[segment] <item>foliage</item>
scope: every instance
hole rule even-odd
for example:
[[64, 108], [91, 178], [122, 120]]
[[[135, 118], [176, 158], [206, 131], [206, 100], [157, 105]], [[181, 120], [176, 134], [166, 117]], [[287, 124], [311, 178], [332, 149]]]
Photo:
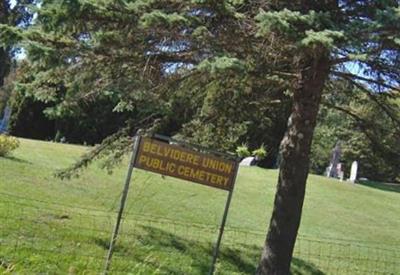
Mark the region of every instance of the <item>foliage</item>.
[[10, 88], [9, 96], [7, 99], [7, 103], [12, 110], [12, 114], [10, 120], [9, 132], [13, 135], [21, 137], [25, 137], [28, 136], [35, 139], [49, 140], [53, 138], [52, 133], [54, 130], [54, 123], [44, 116], [43, 110], [46, 106], [46, 103], [35, 101], [33, 97], [28, 95], [22, 91], [17, 93], [18, 86], [18, 82], [27, 78], [27, 72], [29, 72], [29, 68], [27, 68], [25, 60], [17, 63], [18, 65], [13, 73], [9, 77], [13, 77], [9, 85], [5, 86]]
[[[148, 117], [146, 127], [170, 135], [180, 134], [194, 141], [225, 151], [232, 151], [243, 142], [248, 142], [251, 146], [264, 142], [270, 154], [276, 158], [278, 146], [286, 127], [285, 122], [289, 115], [292, 82], [296, 75], [293, 65], [299, 61], [299, 53], [314, 57], [320, 50], [332, 52], [333, 75], [351, 80], [363, 85], [368, 82], [372, 88], [378, 84], [385, 88], [396, 86], [397, 67], [394, 63], [397, 55], [396, 28], [390, 27], [399, 25], [398, 7], [391, 1], [366, 5], [345, 1], [337, 8], [334, 3], [314, 3], [312, 9], [305, 9], [296, 2], [280, 1], [251, 2], [245, 1], [192, 1], [179, 6], [167, 1], [117, 1], [71, 1], [67, 4], [56, 1], [44, 1], [38, 11], [38, 16], [33, 28], [26, 30], [10, 25], [0, 25], [5, 42], [18, 42], [27, 49], [30, 60], [30, 77], [20, 83], [17, 88], [52, 106], [47, 108], [46, 113], [58, 120], [71, 114], [78, 115], [79, 120], [86, 116], [84, 108], [77, 106], [90, 104], [99, 105], [106, 99], [112, 110], [125, 113], [117, 124], [118, 128], [127, 127], [129, 133], [133, 133], [137, 122]], [[367, 80], [359, 81], [358, 76], [348, 72], [340, 65], [349, 61], [358, 62]], [[361, 28], [375, 36], [356, 34]], [[352, 13], [359, 14], [365, 13], [364, 17], [353, 17]], [[224, 126], [233, 130], [219, 131]], [[107, 109], [102, 117], [111, 112]], [[362, 39], [372, 43], [361, 43]], [[16, 1], [23, 6], [25, 2]]]
[[[275, 208], [260, 268], [270, 267], [277, 273], [289, 273], [290, 261], [300, 221], [309, 164], [309, 153], [322, 91], [329, 79], [340, 78], [352, 83], [372, 100], [376, 99], [372, 92], [383, 92], [392, 96], [400, 91], [399, 41], [400, 17], [398, 0], [373, 1], [230, 1], [127, 1], [86, 1], [81, 0], [65, 1], [48, 0], [42, 2], [34, 27], [26, 31], [0, 23], [4, 43], [14, 43], [17, 38], [26, 46], [31, 67], [29, 80], [19, 83], [19, 88], [53, 107], [47, 112], [61, 116], [77, 109], [78, 105], [97, 101], [105, 97], [111, 100], [118, 112], [133, 112], [121, 127], [127, 135], [133, 135], [139, 127], [169, 135], [179, 134], [226, 151], [233, 151], [240, 143], [249, 142], [249, 146], [264, 142], [270, 155], [276, 155], [276, 141], [282, 138], [282, 121], [291, 113], [286, 138], [281, 146], [282, 158]], [[365, 119], [350, 110], [345, 109], [354, 119], [377, 150], [393, 159], [399, 155], [389, 150], [394, 139], [381, 139], [384, 144], [376, 141], [389, 129], [367, 129]], [[123, 147], [111, 142], [108, 151], [118, 159], [124, 154], [113, 154]], [[357, 64], [363, 71], [357, 74], [348, 70], [349, 61]], [[377, 100], [379, 108], [389, 115], [387, 103]], [[91, 161], [87, 154], [81, 163], [84, 167]], [[92, 156], [98, 156], [98, 150]]]
[[[97, 136], [101, 139], [123, 127], [131, 135], [138, 129], [137, 125], [171, 136], [180, 135], [192, 142], [223, 151], [233, 152], [240, 143], [247, 142], [253, 147], [263, 142], [271, 153], [265, 165], [271, 165], [276, 157], [279, 143], [284, 133], [290, 108], [290, 94], [281, 92], [287, 89], [287, 77], [274, 73], [270, 61], [272, 55], [259, 56], [259, 49], [263, 44], [258, 37], [250, 35], [247, 28], [237, 28], [237, 22], [245, 19], [236, 10], [241, 4], [223, 0], [220, 4], [194, 1], [179, 8], [168, 1], [142, 1], [138, 3], [105, 1], [99, 2], [75, 1], [65, 5], [55, 1], [46, 1], [40, 7], [34, 27], [25, 32], [4, 26], [0, 27], [8, 37], [23, 37], [21, 43], [27, 50], [30, 61], [26, 76], [16, 87], [15, 92], [45, 103], [45, 112], [55, 123], [54, 136], [59, 129], [69, 140], [92, 142], [86, 138], [78, 138], [85, 135], [88, 128], [107, 129], [106, 125], [113, 125], [112, 131], [105, 131], [101, 134], [90, 132], [89, 136]], [[80, 125], [73, 123], [76, 131], [71, 139], [67, 135], [75, 131], [68, 126], [68, 121], [79, 121]], [[253, 16], [258, 12], [250, 5], [247, 9]], [[90, 113], [93, 108], [98, 116], [94, 121]], [[213, 39], [218, 32], [219, 40]], [[239, 39], [241, 43], [230, 43]]]
[[252, 151], [252, 156], [253, 154], [256, 158], [256, 159], [260, 160], [264, 159], [267, 155], [267, 152], [264, 145], [261, 145], [259, 148]]
[[[320, 114], [318, 126], [315, 131], [315, 135], [311, 155], [311, 170], [322, 175], [329, 163], [333, 149], [337, 141], [341, 141], [342, 155], [341, 161], [344, 165], [346, 177], [350, 176], [351, 163], [356, 160], [360, 163], [358, 173], [359, 177], [364, 177], [375, 180], [390, 182], [398, 181], [400, 174], [400, 164], [398, 156], [400, 152], [400, 142], [398, 138], [400, 131], [398, 120], [400, 118], [399, 97], [390, 97], [386, 94], [377, 94], [367, 95], [356, 87], [343, 82], [335, 81], [330, 84], [331, 90], [327, 90]], [[379, 110], [382, 105], [386, 106], [386, 111]]]
[[258, 148], [254, 150], [251, 153], [250, 151], [247, 144], [242, 144], [242, 145], [237, 147], [236, 152], [237, 155], [242, 158], [253, 156], [259, 161], [263, 159], [267, 156], [267, 152], [264, 145], [262, 145]]
[[[293, 94], [293, 110], [289, 120], [287, 133], [281, 144], [282, 159], [274, 209], [265, 245], [257, 274], [288, 273], [296, 237], [299, 229], [306, 189], [306, 183], [310, 159], [310, 153], [315, 124], [323, 90], [330, 80], [337, 78], [344, 79], [350, 82], [373, 100], [375, 92], [383, 92], [392, 96], [400, 91], [400, 71], [399, 66], [400, 46], [395, 42], [400, 33], [397, 27], [400, 22], [399, 1], [331, 1], [271, 1], [267, 11], [258, 14], [259, 36], [276, 44], [273, 50], [283, 64], [292, 64], [292, 74], [297, 76], [290, 87]], [[368, 57], [358, 61], [363, 70], [358, 74], [348, 70], [349, 63], [355, 55], [361, 56], [366, 53]], [[364, 130], [370, 140], [375, 140], [372, 129]], [[396, 155], [380, 146], [380, 150], [392, 158]], [[384, 112], [386, 104], [381, 102], [380, 109]], [[383, 18], [383, 14], [397, 15]], [[358, 123], [365, 127], [366, 123]], [[336, 101], [333, 105], [338, 106]]]
[[0, 117], [8, 103], [9, 99], [11, 98], [14, 87], [12, 83], [15, 79], [15, 74], [16, 73], [12, 72], [4, 79], [4, 84], [1, 88], [0, 86]]
[[22, 38], [19, 29], [24, 29], [30, 25], [33, 15], [32, 5], [38, 1], [32, 0], [16, 0], [14, 1], [4, 0], [0, 2], [0, 88], [4, 85], [4, 80], [7, 76], [12, 66], [12, 58], [18, 54], [20, 50], [15, 44]]
[[[235, 149], [239, 143], [247, 142], [246, 135], [251, 136], [250, 147], [255, 139], [265, 141], [269, 153], [274, 142], [265, 137], [276, 127], [269, 116], [275, 102], [279, 102], [280, 117], [287, 118], [286, 114], [292, 112], [286, 137], [281, 145], [282, 159], [276, 199], [268, 237], [259, 267], [267, 273], [288, 273], [294, 245], [300, 223], [309, 163], [309, 153], [322, 91], [329, 79], [340, 78], [352, 83], [365, 93], [370, 101], [376, 99], [372, 91], [392, 95], [400, 91], [399, 34], [400, 19], [398, 1], [392, 0], [376, 1], [181, 1], [61, 1], [49, 0], [41, 4], [35, 26], [27, 31], [0, 24], [5, 43], [14, 43], [18, 40], [25, 44], [30, 58], [31, 79], [21, 83], [19, 87], [43, 102], [52, 104], [51, 114], [63, 115], [77, 108], [79, 104], [91, 102], [107, 97], [115, 104], [114, 110], [134, 113], [124, 122], [125, 133], [132, 135], [142, 120], [145, 129], [169, 135], [181, 134], [227, 151]], [[396, 139], [382, 137], [390, 133], [390, 129], [367, 127], [366, 119], [359, 114], [374, 114], [361, 108], [355, 112], [334, 102], [332, 107], [344, 110], [355, 120], [373, 146], [391, 159], [398, 158], [398, 154], [389, 150]], [[377, 98], [377, 104], [393, 121], [398, 122], [392, 111], [388, 111], [388, 104]], [[349, 71], [346, 66], [351, 61], [363, 69], [359, 74]], [[114, 153], [114, 148], [122, 149], [113, 142], [108, 152]], [[81, 165], [90, 163], [90, 154]], [[123, 154], [115, 154], [117, 160]]]
[[242, 144], [242, 145], [237, 147], [236, 152], [237, 155], [241, 158], [245, 158], [250, 156], [251, 154], [248, 148], [248, 145], [246, 144]]
[[18, 139], [14, 137], [1, 134], [0, 137], [0, 157], [4, 157], [8, 155], [14, 150], [18, 148], [20, 144]]

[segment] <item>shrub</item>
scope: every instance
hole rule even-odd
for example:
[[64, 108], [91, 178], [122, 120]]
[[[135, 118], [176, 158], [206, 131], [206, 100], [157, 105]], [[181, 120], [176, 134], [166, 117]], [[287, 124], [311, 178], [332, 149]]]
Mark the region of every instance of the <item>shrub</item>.
[[267, 155], [266, 148], [265, 150], [264, 145], [261, 145], [260, 147], [252, 152], [252, 156], [253, 154], [257, 160], [261, 160], [265, 158]]
[[0, 157], [3, 157], [7, 155], [12, 151], [19, 147], [19, 140], [14, 137], [4, 135], [0, 135]]
[[247, 145], [246, 144], [242, 144], [242, 145], [237, 147], [236, 152], [239, 157], [243, 158], [248, 157], [250, 156], [250, 152]]

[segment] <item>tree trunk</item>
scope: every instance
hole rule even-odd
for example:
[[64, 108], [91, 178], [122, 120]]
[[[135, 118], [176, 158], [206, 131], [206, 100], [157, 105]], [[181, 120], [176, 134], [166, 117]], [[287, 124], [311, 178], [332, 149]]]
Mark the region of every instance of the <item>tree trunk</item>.
[[278, 182], [273, 211], [267, 236], [259, 265], [257, 270], [257, 274], [289, 274], [293, 251], [298, 230], [300, 223], [309, 166], [309, 155], [323, 88], [329, 74], [330, 67], [328, 54], [324, 54], [319, 57], [310, 57], [306, 58], [307, 62], [303, 62], [300, 70], [293, 91], [293, 107], [291, 115], [288, 121], [288, 126], [286, 134], [281, 143], [280, 149], [282, 157]]
[[9, 71], [10, 65], [10, 60], [8, 54], [8, 53], [5, 49], [0, 47], [0, 89], [4, 84], [4, 80], [7, 75]]
[[[2, 87], [4, 83], [4, 79], [8, 73], [9, 72], [10, 64], [10, 60], [8, 52], [6, 48], [0, 47], [0, 87]], [[8, 13], [8, 3], [4, 0], [0, 0], [0, 23], [5, 24], [3, 23], [7, 23]]]

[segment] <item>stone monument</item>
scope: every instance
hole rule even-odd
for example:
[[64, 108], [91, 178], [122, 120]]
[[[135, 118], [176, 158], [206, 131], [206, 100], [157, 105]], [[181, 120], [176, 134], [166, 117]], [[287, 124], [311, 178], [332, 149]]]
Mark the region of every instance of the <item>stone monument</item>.
[[327, 177], [332, 177], [336, 178], [339, 176], [338, 173], [338, 166], [341, 156], [341, 149], [340, 142], [337, 142], [332, 152], [332, 156], [329, 167], [327, 173]]
[[349, 179], [350, 182], [355, 183], [356, 179], [357, 179], [358, 163], [357, 161], [354, 161], [351, 166], [350, 178]]
[[337, 175], [341, 182], [342, 180], [343, 182], [344, 176], [343, 164], [342, 163], [338, 163], [337, 166]]
[[256, 163], [255, 157], [248, 157], [244, 158], [240, 163], [240, 166], [254, 166]]

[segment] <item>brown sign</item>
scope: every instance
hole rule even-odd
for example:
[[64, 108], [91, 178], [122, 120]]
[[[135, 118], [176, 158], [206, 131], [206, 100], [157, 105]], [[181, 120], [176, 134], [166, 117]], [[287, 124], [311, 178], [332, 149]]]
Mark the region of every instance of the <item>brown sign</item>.
[[175, 145], [171, 145], [160, 141], [148, 138], [142, 137], [139, 146], [138, 151], [134, 165], [135, 167], [157, 173], [190, 181], [225, 190], [231, 190], [233, 186], [237, 169], [237, 165], [235, 161], [227, 160], [219, 158]]

